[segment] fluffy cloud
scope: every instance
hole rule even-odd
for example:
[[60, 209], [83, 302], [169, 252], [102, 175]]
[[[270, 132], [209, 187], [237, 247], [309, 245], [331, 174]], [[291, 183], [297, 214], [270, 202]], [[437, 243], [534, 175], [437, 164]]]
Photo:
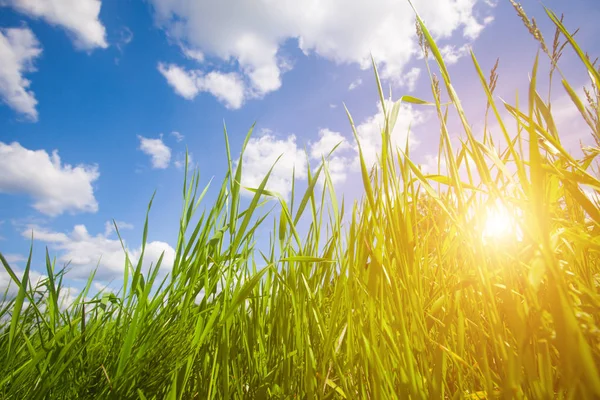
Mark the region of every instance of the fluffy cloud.
[[30, 150], [23, 147], [18, 143], [7, 144], [0, 142], [0, 192], [16, 194], [27, 194], [34, 199], [33, 207], [42, 213], [52, 216], [58, 215], [66, 211], [75, 212], [96, 212], [99, 207], [94, 196], [92, 183], [99, 177], [98, 167], [94, 165], [87, 165], [81, 164], [74, 166], [62, 163], [56, 149], [50, 154], [43, 150]]
[[353, 90], [355, 89], [363, 83], [361, 78], [359, 78], [349, 84], [348, 90], [352, 91]]
[[184, 55], [189, 59], [191, 59], [201, 63], [202, 62], [204, 61], [204, 54], [200, 51], [187, 48], [184, 46], [182, 46], [182, 50]]
[[310, 156], [314, 159], [320, 159], [327, 156], [333, 148], [337, 146], [336, 151], [339, 151], [351, 148], [351, 146], [345, 137], [341, 133], [332, 131], [328, 129], [321, 129], [319, 132], [319, 140], [310, 145]]
[[0, 29], [0, 69], [0, 97], [4, 103], [16, 111], [26, 116], [31, 120], [36, 121], [38, 117], [36, 107], [37, 101], [33, 92], [28, 89], [30, 85], [30, 81], [24, 78], [23, 73], [34, 71], [33, 64], [34, 60], [41, 54], [42, 50], [39, 43], [31, 30], [27, 28], [12, 28], [8, 29]]
[[[349, 170], [352, 163], [353, 157], [348, 155], [348, 151], [352, 151], [352, 147], [348, 140], [340, 133], [332, 131], [328, 129], [321, 129], [319, 132], [319, 140], [310, 144], [310, 156], [312, 160], [318, 163], [324, 158], [330, 176], [333, 183], [340, 183], [345, 181]], [[323, 184], [324, 180], [323, 173], [320, 178], [320, 183]], [[335, 151], [332, 151], [335, 147]]]
[[403, 80], [403, 85], [406, 86], [409, 92], [413, 92], [415, 90], [416, 84], [421, 72], [420, 68], [414, 67], [404, 75]]
[[[112, 234], [114, 231], [91, 235], [85, 225], [76, 225], [70, 233], [57, 232], [35, 225], [31, 225], [23, 231], [22, 236], [30, 239], [33, 230], [33, 239], [45, 242], [55, 251], [59, 252], [58, 259], [61, 263], [70, 263], [71, 269], [69, 273], [71, 278], [87, 278], [93, 269], [98, 265], [97, 279], [108, 280], [121, 277], [125, 264], [125, 254], [118, 239]], [[155, 263], [164, 251], [164, 256], [161, 268], [167, 270], [172, 267], [175, 257], [175, 250], [167, 243], [159, 241], [147, 242], [144, 257], [144, 265], [147, 269], [151, 263]], [[141, 254], [141, 247], [130, 249], [125, 245], [131, 261], [135, 266]]]
[[196, 84], [195, 74], [193, 72], [189, 72], [175, 65], [165, 65], [159, 62], [158, 69], [162, 75], [166, 78], [168, 82], [173, 88], [177, 94], [189, 100], [195, 98], [199, 92], [199, 90]]
[[[374, 115], [368, 118], [356, 128], [358, 137], [363, 153], [366, 165], [369, 168], [376, 163], [382, 146], [382, 138], [381, 134], [385, 120], [382, 107], [378, 103], [378, 112]], [[425, 122], [427, 116], [424, 112], [417, 110], [411, 105], [401, 104], [399, 110], [396, 122], [393, 130], [390, 135], [390, 141], [393, 149], [398, 148], [404, 149], [408, 139], [409, 147], [413, 147], [419, 143], [410, 133], [411, 129]], [[391, 110], [393, 103], [388, 101], [386, 105], [386, 110]], [[356, 145], [357, 157], [354, 164], [358, 164], [358, 146]]]
[[0, 0], [0, 6], [10, 6], [19, 12], [27, 15], [33, 18], [40, 18], [53, 25], [57, 25], [66, 30], [69, 34], [77, 48], [85, 50], [91, 50], [97, 47], [106, 48], [108, 45], [105, 38], [105, 28], [99, 20], [99, 15], [101, 7], [101, 0]]
[[[242, 185], [253, 188], [257, 187], [278, 157], [283, 155], [273, 170], [266, 189], [280, 193], [284, 198], [288, 198], [291, 190], [292, 174], [295, 167], [295, 176], [297, 180], [307, 180], [306, 170], [307, 162], [306, 154], [298, 147], [295, 135], [291, 134], [283, 138], [278, 138], [269, 131], [265, 131], [260, 137], [250, 139], [243, 157], [243, 164]], [[308, 159], [318, 165], [324, 157], [333, 183], [340, 183], [346, 180], [348, 173], [358, 171], [359, 160], [358, 145], [350, 143], [348, 139], [340, 133], [327, 129], [321, 129], [317, 141], [308, 144]], [[381, 149], [381, 133], [384, 121], [383, 108], [379, 106], [377, 113], [365, 119], [363, 123], [357, 126], [357, 131], [367, 166], [371, 167], [376, 163]], [[424, 113], [415, 109], [410, 105], [400, 105], [400, 107], [395, 127], [391, 134], [391, 146], [404, 148], [407, 138], [410, 146], [414, 146], [419, 143], [409, 134], [409, 127], [414, 127], [424, 122], [428, 116]], [[391, 108], [394, 103], [388, 102], [387, 107]], [[323, 183], [324, 176], [319, 180]], [[336, 147], [335, 152], [329, 154]]]
[[[356, 143], [351, 144], [342, 134], [323, 128], [319, 133], [319, 140], [310, 146], [310, 158], [316, 161], [320, 161], [324, 157], [339, 143], [339, 145], [326, 161], [333, 183], [344, 182], [349, 171], [359, 171], [359, 149]], [[372, 167], [377, 161], [380, 154], [382, 143], [381, 133], [385, 122], [382, 106], [378, 104], [378, 113], [367, 118], [357, 126], [357, 133], [367, 168]], [[425, 122], [428, 116], [423, 112], [416, 110], [410, 105], [402, 104], [399, 109], [398, 116], [390, 138], [392, 147], [404, 149], [407, 139], [410, 147], [415, 147], [419, 143], [410, 133], [410, 129]], [[388, 111], [393, 106], [393, 102], [389, 101], [385, 104]]]
[[154, 139], [148, 138], [138, 135], [140, 143], [139, 149], [144, 153], [150, 156], [151, 158], [152, 167], [156, 169], [166, 169], [169, 165], [171, 158], [171, 149], [165, 145], [162, 139], [162, 134], [158, 139]]
[[188, 100], [192, 100], [201, 92], [208, 92], [214, 96], [228, 108], [233, 109], [239, 109], [244, 102], [246, 97], [253, 94], [248, 92], [242, 79], [237, 73], [224, 73], [213, 71], [205, 74], [198, 70], [186, 70], [178, 66], [172, 64], [166, 65], [159, 62], [158, 69], [162, 75], [166, 78], [168, 83], [172, 86], [176, 93]]
[[[235, 61], [248, 81], [249, 86], [259, 96], [278, 89], [281, 85], [282, 63], [278, 49], [290, 39], [297, 40], [300, 49], [306, 54], [313, 53], [337, 63], [356, 63], [363, 69], [370, 68], [371, 54], [379, 64], [382, 77], [401, 81], [405, 66], [415, 54], [419, 54], [414, 25], [414, 13], [407, 1], [387, 0], [309, 0], [301, 2], [290, 0], [279, 1], [275, 4], [268, 0], [260, 0], [249, 3], [227, 0], [216, 2], [189, 0], [150, 0], [154, 7], [157, 23], [167, 31], [169, 35], [183, 47], [228, 62]], [[434, 36], [439, 39], [448, 39], [457, 31], [462, 31], [462, 43], [474, 40], [492, 17], [484, 17], [480, 22], [475, 14], [488, 15], [490, 7], [489, 2], [474, 0], [415, 0], [414, 4]], [[478, 3], [482, 6], [476, 11]]]
[[437, 175], [438, 173], [442, 175], [447, 175], [447, 168], [445, 159], [440, 160], [439, 155], [429, 154], [424, 155], [424, 162], [420, 164], [421, 171], [425, 174]]
[[[0, 269], [0, 293], [5, 294], [3, 293], [7, 292], [7, 298], [10, 299], [15, 297], [18, 293], [18, 287], [4, 267]], [[29, 281], [32, 287], [36, 287], [46, 276], [30, 269], [29, 276]], [[11, 264], [11, 268], [18, 278], [22, 278], [24, 271], [23, 269], [14, 266], [14, 264]], [[0, 300], [0, 307], [2, 304]]]
[[172, 131], [171, 134], [175, 139], [178, 142], [180, 142], [184, 140], [184, 135], [179, 132], [176, 131]]
[[[307, 162], [305, 153], [297, 147], [295, 135], [289, 135], [284, 139], [280, 139], [268, 131], [255, 138], [251, 138], [248, 143], [242, 159], [242, 186], [253, 188], [257, 188], [265, 176], [271, 168], [279, 156], [283, 155], [276, 164], [271, 174], [266, 187], [267, 190], [275, 191], [287, 199], [290, 195], [293, 172], [295, 168], [295, 175], [297, 179], [306, 179], [307, 173], [306, 168]], [[252, 193], [245, 191], [246, 194], [252, 195]]]
[[[0, 271], [0, 293], [6, 293], [7, 300], [15, 297], [18, 293], [19, 288], [12, 278], [3, 267]], [[61, 286], [58, 302], [59, 307], [64, 310], [70, 306], [80, 292], [78, 288]], [[35, 288], [44, 282], [48, 276], [33, 270], [29, 270], [29, 287]], [[24, 270], [13, 265], [13, 271], [20, 280], [24, 274]], [[29, 301], [25, 300], [22, 310], [29, 306]], [[46, 308], [44, 303], [38, 305], [42, 311]], [[6, 314], [1, 319], [3, 320], [6, 318]], [[3, 304], [0, 300], [0, 306]]]
[[458, 47], [453, 45], [446, 45], [440, 48], [440, 52], [444, 60], [447, 65], [452, 65], [457, 63], [459, 59], [469, 54], [470, 46], [467, 44]]

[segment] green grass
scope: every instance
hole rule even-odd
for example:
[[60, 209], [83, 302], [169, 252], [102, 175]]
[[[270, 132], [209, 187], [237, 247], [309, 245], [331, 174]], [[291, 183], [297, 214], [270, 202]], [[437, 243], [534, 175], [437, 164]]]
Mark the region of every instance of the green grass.
[[[235, 163], [227, 146], [229, 168], [214, 203], [199, 216], [196, 212], [207, 189], [200, 189], [198, 172], [186, 173], [175, 265], [164, 279], [159, 275], [160, 261], [148, 271], [142, 271], [142, 256], [135, 266], [128, 260], [124, 270], [124, 286], [118, 294], [104, 293], [88, 296], [92, 280], [68, 308], [61, 307], [63, 271], [47, 257], [47, 278], [35, 283], [29, 282], [31, 256], [22, 277], [16, 275], [3, 256], [0, 260], [20, 290], [0, 304], [0, 399], [72, 399], [355, 398], [367, 399], [510, 398], [600, 398], [600, 207], [580, 189], [600, 190], [597, 156], [600, 152], [600, 74], [553, 12], [547, 12], [557, 28], [557, 39], [549, 50], [533, 22], [520, 12], [528, 28], [543, 46], [532, 70], [529, 91], [515, 104], [500, 103], [494, 96], [495, 68], [488, 80], [473, 55], [473, 80], [480, 83], [488, 100], [490, 124], [498, 124], [501, 139], [487, 132], [473, 132], [440, 54], [425, 26], [418, 20], [422, 46], [430, 57], [431, 97], [428, 102], [406, 96], [387, 109], [379, 164], [371, 170], [360, 157], [365, 201], [350, 206], [337, 198], [325, 167], [310, 172], [306, 193], [294, 193], [295, 205], [266, 190], [267, 175], [244, 210], [240, 203], [242, 162]], [[537, 90], [537, 62], [557, 61], [563, 42], [577, 53], [593, 84], [585, 99], [578, 98], [556, 64], [551, 74], [557, 74], [597, 143], [578, 158], [563, 148], [550, 103]], [[424, 175], [405, 149], [391, 148], [389, 138], [401, 101], [437, 109], [440, 129], [440, 159], [447, 167], [438, 174]], [[481, 236], [490, 204], [501, 204], [519, 217], [522, 238], [508, 236], [490, 243]], [[452, 149], [447, 119], [452, 112], [464, 128], [460, 147]], [[254, 250], [257, 227], [273, 223], [268, 251]], [[280, 204], [274, 214], [263, 213], [263, 202], [274, 199]], [[387, 104], [377, 78], [382, 104]], [[148, 218], [141, 241], [146, 242]], [[324, 190], [316, 181], [325, 177]], [[297, 228], [306, 220], [307, 230]]]

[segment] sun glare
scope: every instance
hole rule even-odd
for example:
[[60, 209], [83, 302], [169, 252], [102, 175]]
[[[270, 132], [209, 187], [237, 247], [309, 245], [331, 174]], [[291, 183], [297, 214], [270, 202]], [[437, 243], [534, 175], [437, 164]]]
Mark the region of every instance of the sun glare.
[[482, 236], [483, 240], [506, 239], [514, 238], [518, 240], [522, 240], [522, 231], [518, 224], [514, 214], [511, 214], [507, 208], [499, 200], [492, 206], [487, 208], [485, 218], [485, 222], [483, 227]]

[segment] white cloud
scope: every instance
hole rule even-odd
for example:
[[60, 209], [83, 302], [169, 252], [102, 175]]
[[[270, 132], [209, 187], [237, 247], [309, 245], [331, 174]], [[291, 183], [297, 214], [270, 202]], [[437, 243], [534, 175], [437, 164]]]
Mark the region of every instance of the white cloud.
[[174, 65], [166, 65], [162, 63], [158, 63], [158, 69], [167, 80], [169, 84], [173, 87], [177, 94], [189, 100], [193, 99], [199, 92], [194, 74], [190, 73], [179, 67]]
[[[295, 135], [291, 134], [283, 138], [278, 138], [270, 130], [263, 130], [262, 135], [256, 138], [250, 139], [243, 157], [243, 166], [242, 185], [251, 188], [257, 188], [279, 155], [283, 155], [273, 170], [267, 185], [267, 189], [278, 192], [287, 199], [291, 191], [292, 175], [295, 166], [295, 179], [300, 180], [307, 180], [306, 164], [306, 155], [297, 145]], [[310, 160], [318, 165], [331, 151], [338, 144], [334, 152], [325, 160], [333, 183], [340, 183], [345, 181], [349, 173], [358, 171], [359, 160], [358, 147], [355, 142], [351, 143], [341, 133], [326, 129], [320, 129], [318, 141], [309, 143], [308, 154]], [[364, 122], [357, 127], [357, 131], [367, 166], [370, 167], [375, 164], [381, 150], [381, 130], [383, 126], [384, 118], [381, 106], [378, 106], [378, 112], [374, 115], [366, 118]], [[424, 122], [428, 116], [424, 112], [416, 110], [410, 105], [401, 104], [395, 127], [391, 135], [392, 146], [404, 148], [407, 138], [411, 147], [418, 144], [417, 140], [409, 136], [409, 126], [416, 126]], [[320, 183], [324, 183], [324, 175], [320, 175]], [[391, 109], [393, 102], [388, 102], [386, 106]]]
[[99, 177], [98, 166], [81, 164], [74, 166], [62, 163], [56, 149], [50, 154], [43, 150], [28, 150], [15, 141], [10, 145], [0, 142], [0, 192], [12, 194], [27, 194], [35, 200], [33, 207], [44, 214], [55, 216], [67, 211], [73, 212], [96, 212], [99, 207], [94, 196], [92, 183]]
[[421, 69], [416, 67], [413, 67], [410, 71], [405, 74], [403, 78], [403, 85], [406, 86], [409, 92], [413, 92], [415, 90], [416, 84], [420, 75], [421, 71]]
[[213, 71], [199, 78], [197, 82], [198, 88], [200, 91], [209, 92], [219, 100], [226, 105], [227, 108], [234, 109], [239, 109], [243, 104], [245, 96], [245, 91], [244, 84], [240, 77], [234, 73], [222, 73]]
[[466, 44], [458, 47], [454, 45], [446, 45], [440, 48], [440, 52], [444, 61], [448, 65], [452, 65], [457, 63], [459, 59], [469, 54], [470, 48], [470, 44]]
[[[407, 1], [387, 0], [309, 0], [305, 1], [281, 0], [275, 4], [268, 0], [259, 0], [249, 3], [243, 3], [233, 0], [214, 2], [191, 0], [150, 0], [154, 7], [157, 23], [166, 30], [171, 38], [187, 47], [227, 62], [235, 61], [249, 82], [249, 87], [262, 95], [278, 89], [281, 85], [282, 64], [279, 52], [282, 45], [292, 39], [298, 40], [299, 47], [306, 54], [312, 53], [338, 63], [356, 63], [363, 69], [370, 68], [371, 54], [378, 63], [382, 78], [401, 78], [405, 67], [413, 56], [419, 54], [414, 25], [414, 13]], [[414, 4], [430, 30], [437, 39], [448, 39], [457, 31], [462, 31], [463, 39], [473, 41], [484, 27], [486, 20], [479, 22], [475, 16], [474, 8], [478, 3], [482, 5], [477, 11], [484, 18], [491, 8], [486, 3], [476, 0], [415, 0]]]
[[439, 173], [442, 175], [447, 175], [447, 170], [446, 163], [444, 159], [440, 160], [438, 155], [426, 154], [424, 158], [424, 163], [420, 163], [421, 171], [425, 174], [431, 174], [436, 175]]
[[[4, 267], [0, 268], [0, 300], [2, 295], [7, 291], [7, 298], [10, 299], [15, 297], [18, 293], [18, 287]], [[41, 281], [47, 277], [33, 270], [30, 270], [29, 275], [29, 281], [32, 287], [36, 287], [40, 281]], [[19, 279], [23, 277], [24, 270], [13, 265], [10, 266]], [[2, 305], [0, 301], [0, 306]]]
[[[18, 293], [19, 288], [12, 278], [3, 267], [0, 271], [0, 292], [3, 296], [5, 292], [8, 300], [15, 297]], [[67, 308], [73, 303], [80, 291], [79, 289], [72, 287], [68, 287], [62, 286], [60, 292], [58, 300], [59, 307], [63, 310]], [[47, 279], [47, 275], [38, 272], [34, 270], [30, 269], [28, 282], [29, 288], [36, 288]], [[13, 272], [21, 281], [24, 274], [24, 270], [18, 267], [13, 267]], [[46, 304], [42, 303], [37, 306], [42, 312], [45, 310]], [[22, 310], [26, 309], [30, 304], [29, 300], [25, 300]], [[6, 315], [1, 318], [6, 318]], [[2, 306], [1, 301], [0, 306]]]
[[[179, 169], [181, 169], [185, 167], [185, 153], [179, 153], [176, 160], [174, 162], [175, 167]], [[190, 167], [194, 165], [194, 161], [192, 153], [188, 153], [188, 166]]]
[[[253, 188], [257, 188], [279, 156], [283, 155], [276, 164], [271, 174], [265, 189], [277, 192], [287, 199], [290, 195], [293, 172], [295, 167], [295, 175], [297, 179], [306, 179], [306, 156], [304, 152], [297, 147], [295, 135], [290, 135], [283, 139], [279, 139], [270, 132], [263, 132], [262, 136], [250, 139], [248, 143], [242, 159], [243, 165], [242, 172], [242, 186]], [[243, 192], [248, 195], [253, 195], [253, 193], [248, 191]]]
[[6, 261], [10, 264], [21, 262], [27, 260], [27, 258], [20, 254], [16, 254], [8, 253], [3, 255]]
[[99, 20], [99, 15], [101, 7], [101, 0], [0, 0], [0, 6], [11, 6], [16, 10], [33, 18], [41, 18], [53, 25], [58, 25], [68, 32], [77, 48], [85, 50], [91, 50], [97, 47], [106, 48], [108, 45], [105, 38], [105, 28]]
[[332, 109], [336, 109], [337, 107], [337, 105], [332, 103], [328, 105], [330, 106], [329, 107]]
[[363, 82], [361, 78], [359, 78], [349, 84], [348, 90], [352, 91], [362, 84]]
[[115, 228], [114, 223], [116, 223], [117, 227], [121, 233], [124, 230], [132, 229], [135, 227], [131, 224], [126, 222], [120, 221], [110, 221], [106, 221], [105, 224], [104, 236], [108, 236], [115, 232]]
[[94, 289], [96, 289], [96, 292], [99, 293], [101, 292], [105, 294], [107, 293], [111, 293], [116, 294], [121, 288], [116, 289], [116, 288], [110, 286], [112, 282], [108, 284], [104, 284], [99, 282], [94, 282], [93, 285]]
[[[342, 183], [346, 181], [349, 172], [351, 172], [352, 159], [347, 157], [333, 155], [324, 161], [325, 163], [332, 182], [333, 184]], [[322, 186], [325, 180], [325, 176], [323, 172], [319, 178], [319, 182]]]
[[[326, 155], [339, 143], [339, 145], [330, 157], [326, 160], [333, 183], [342, 182], [346, 180], [348, 173], [352, 171], [357, 172], [359, 168], [359, 151], [358, 146], [355, 142], [351, 144], [342, 134], [323, 128], [319, 133], [319, 140], [310, 145], [310, 158], [316, 161], [321, 161], [321, 157]], [[384, 124], [384, 117], [381, 105], [378, 103], [378, 113], [366, 118], [357, 128], [357, 133], [367, 168], [372, 167], [377, 161], [380, 155], [382, 143], [381, 134]], [[392, 147], [404, 149], [408, 138], [409, 147], [417, 146], [418, 142], [408, 131], [426, 121], [427, 116], [424, 112], [416, 110], [410, 105], [402, 104], [399, 109], [397, 120], [390, 137]], [[386, 108], [390, 111], [394, 102], [386, 101]]]
[[183, 136], [180, 132], [174, 131], [172, 131], [171, 134], [175, 139], [178, 142], [180, 142], [184, 140], [184, 134]]
[[[378, 103], [378, 112], [374, 115], [368, 118], [361, 124], [357, 128], [357, 133], [367, 167], [369, 168], [376, 163], [380, 153], [382, 144], [382, 138], [381, 133], [384, 126], [385, 119], [381, 105]], [[390, 135], [390, 142], [393, 149], [399, 148], [404, 149], [408, 138], [409, 147], [414, 147], [419, 142], [408, 132], [424, 122], [427, 117], [425, 113], [416, 109], [411, 105], [403, 104], [400, 105], [396, 122], [393, 130]], [[385, 109], [390, 110], [394, 103], [387, 101]], [[354, 165], [358, 165], [358, 155]], [[355, 146], [357, 154], [358, 154], [358, 146]]]
[[188, 58], [196, 61], [200, 63], [204, 62], [204, 54], [200, 51], [195, 49], [191, 49], [184, 46], [182, 46], [182, 50], [184, 55]]
[[31, 30], [27, 28], [10, 28], [8, 29], [0, 29], [0, 78], [0, 97], [4, 103], [16, 111], [26, 116], [33, 121], [37, 121], [38, 115], [36, 108], [37, 101], [33, 92], [28, 89], [31, 82], [23, 77], [23, 73], [34, 71], [33, 64], [34, 60], [41, 54], [42, 50], [38, 41]]
[[140, 143], [139, 149], [143, 152], [151, 157], [152, 167], [156, 169], [166, 169], [169, 165], [171, 157], [171, 149], [165, 145], [162, 139], [162, 134], [158, 139], [154, 139], [148, 138], [138, 135]]
[[[50, 230], [36, 225], [31, 225], [23, 231], [22, 236], [30, 239], [32, 230], [34, 239], [45, 242], [49, 245], [51, 249], [58, 252], [58, 261], [64, 264], [70, 263], [69, 277], [76, 278], [87, 278], [98, 264], [97, 278], [102, 281], [121, 277], [125, 264], [125, 254], [121, 246], [119, 239], [110, 234], [102, 233], [95, 235], [90, 234], [85, 225], [75, 225], [72, 231], [67, 234]], [[144, 265], [147, 269], [151, 263], [155, 263], [164, 250], [165, 253], [161, 269], [167, 270], [172, 267], [175, 257], [175, 251], [169, 244], [159, 241], [147, 242], [144, 258]], [[141, 255], [141, 247], [130, 249], [125, 245], [134, 266]]]
[[243, 104], [247, 96], [252, 96], [252, 93], [246, 91], [245, 85], [241, 77], [235, 73], [224, 73], [213, 71], [205, 74], [201, 71], [197, 70], [186, 70], [178, 66], [171, 64], [167, 65], [159, 63], [158, 68], [159, 70], [178, 94], [188, 100], [192, 100], [201, 92], [208, 92], [214, 96], [228, 108], [233, 109], [239, 109]]
[[[346, 138], [341, 133], [332, 131], [328, 129], [321, 129], [319, 132], [319, 141], [310, 144], [309, 152], [311, 159], [319, 163], [325, 158], [325, 162], [333, 184], [344, 182], [350, 169], [353, 159], [354, 158], [346, 153], [353, 150], [352, 146]], [[325, 175], [321, 174], [318, 182], [322, 185], [325, 180]], [[335, 148], [331, 155], [328, 154]]]
[[319, 140], [310, 145], [310, 157], [319, 161], [322, 157], [326, 157], [336, 145], [337, 147], [335, 152], [350, 149], [351, 145], [348, 141], [341, 133], [332, 131], [328, 129], [321, 129], [319, 132]]

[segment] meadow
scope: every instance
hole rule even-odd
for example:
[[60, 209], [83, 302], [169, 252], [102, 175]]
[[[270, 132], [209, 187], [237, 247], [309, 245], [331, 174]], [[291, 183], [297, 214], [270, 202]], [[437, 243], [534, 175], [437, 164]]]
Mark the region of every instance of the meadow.
[[[240, 184], [244, 164], [226, 148], [229, 166], [215, 202], [205, 207], [202, 199], [209, 188], [199, 187], [199, 171], [186, 171], [182, 193], [183, 202], [174, 266], [164, 278], [159, 274], [161, 260], [145, 272], [142, 260], [126, 260], [121, 291], [91, 294], [93, 274], [72, 304], [62, 305], [64, 270], [46, 256], [46, 277], [30, 283], [31, 255], [20, 277], [1, 254], [0, 260], [19, 290], [15, 297], [5, 294], [0, 306], [0, 399], [214, 399], [218, 398], [329, 399], [490, 399], [494, 398], [567, 399], [600, 398], [600, 173], [597, 158], [600, 153], [600, 69], [581, 48], [556, 14], [546, 10], [557, 30], [552, 42], [545, 40], [534, 21], [515, 3], [516, 9], [540, 49], [530, 72], [530, 87], [513, 102], [502, 102], [494, 94], [498, 76], [495, 69], [484, 73], [472, 52], [472, 79], [486, 97], [486, 129], [474, 133], [437, 46], [419, 16], [416, 25], [431, 84], [429, 100], [406, 96], [395, 102], [388, 101], [373, 64], [385, 119], [379, 163], [372, 168], [360, 160], [363, 200], [349, 205], [335, 192], [325, 161], [309, 172], [308, 187], [301, 193], [294, 187], [290, 202], [267, 190], [268, 174], [257, 188], [245, 189]], [[403, 102], [435, 110], [440, 124], [439, 171], [425, 173], [410, 156], [409, 148], [392, 148], [389, 136]], [[549, 96], [538, 91], [538, 63], [548, 63], [553, 90], [567, 93], [596, 143], [577, 156], [563, 147]], [[577, 57], [590, 79], [583, 96], [568, 83], [560, 68], [560, 55], [566, 48]], [[262, 225], [272, 226], [268, 249], [257, 250], [255, 234]], [[462, 127], [460, 147], [452, 141], [447, 122], [455, 117]], [[241, 190], [253, 190], [250, 202], [240, 200]], [[145, 243], [149, 224], [147, 216], [141, 243]], [[495, 135], [487, 128], [488, 124], [498, 127]]]

